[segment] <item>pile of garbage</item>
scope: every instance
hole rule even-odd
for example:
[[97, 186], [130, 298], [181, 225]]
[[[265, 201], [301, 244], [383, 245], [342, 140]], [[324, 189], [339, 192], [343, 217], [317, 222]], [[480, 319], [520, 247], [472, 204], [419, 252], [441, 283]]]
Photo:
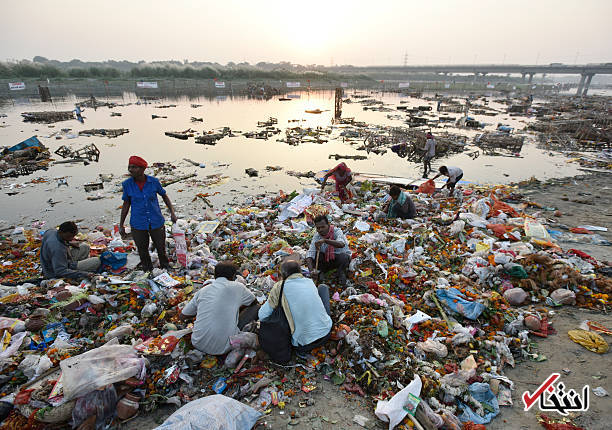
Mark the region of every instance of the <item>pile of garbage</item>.
[[[605, 265], [579, 250], [563, 251], [548, 231], [546, 218], [522, 212], [528, 200], [511, 187], [472, 187], [431, 194], [410, 192], [420, 216], [412, 220], [387, 219], [381, 208], [389, 197], [386, 190], [366, 181], [355, 190], [355, 201], [343, 204], [329, 193], [319, 194], [317, 190], [256, 196], [243, 207], [204, 212], [200, 219], [180, 220], [171, 228], [168, 224], [168, 246], [174, 269], [144, 273], [135, 269], [139, 260], [131, 241], [122, 241], [116, 228], [81, 228], [80, 236], [102, 260], [104, 273], [74, 285], [65, 280], [40, 280], [37, 262], [42, 228], [20, 227], [0, 238], [0, 311], [0, 329], [4, 332], [0, 360], [0, 419], [6, 418], [1, 428], [21, 428], [39, 423], [71, 422], [75, 427], [87, 421], [100, 426], [113, 420], [117, 423], [167, 403], [182, 406], [162, 427], [190, 416], [205, 419], [245, 420], [240, 428], [250, 428], [262, 414], [298, 401], [296, 396], [316, 390], [315, 378], [319, 374], [346, 392], [377, 402], [376, 415], [396, 426], [409, 413], [401, 408], [411, 401], [419, 420], [437, 428], [460, 429], [465, 422], [488, 424], [503, 406], [510, 406], [514, 384], [503, 372], [523, 360], [542, 360], [529, 337], [546, 337], [554, 333], [546, 307], [573, 305], [601, 310], [610, 306], [612, 280], [596, 270]], [[331, 341], [289, 368], [272, 364], [257, 348], [256, 334], [244, 331], [229, 340], [234, 349], [225, 356], [208, 356], [192, 348], [189, 338], [192, 329], [178, 318], [180, 307], [211, 279], [216, 263], [230, 258], [241, 268], [237, 280], [247, 285], [261, 304], [278, 278], [278, 263], [289, 254], [305, 255], [313, 233], [312, 219], [324, 213], [346, 234], [353, 254], [347, 287], [339, 287], [329, 275], [333, 327]], [[600, 353], [607, 349], [607, 342], [592, 330], [576, 339]], [[219, 418], [219, 409], [229, 411]]]
[[50, 161], [50, 154], [48, 148], [40, 142], [40, 141], [35, 135], [11, 147], [4, 147], [0, 148], [0, 177], [16, 177], [24, 175], [28, 175], [38, 170], [47, 169]]

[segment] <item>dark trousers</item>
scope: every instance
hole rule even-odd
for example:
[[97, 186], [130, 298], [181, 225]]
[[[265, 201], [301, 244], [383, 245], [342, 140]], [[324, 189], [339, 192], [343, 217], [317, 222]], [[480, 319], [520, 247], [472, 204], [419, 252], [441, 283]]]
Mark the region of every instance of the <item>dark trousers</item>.
[[[326, 335], [321, 338], [314, 341], [307, 345], [295, 347], [296, 351], [301, 354], [307, 353], [316, 348], [325, 344], [330, 338], [331, 334], [331, 329], [330, 332]], [[321, 300], [325, 309], [327, 314], [331, 317], [330, 305], [329, 288], [326, 284], [322, 284], [318, 288], [318, 293]]]
[[[336, 268], [338, 278], [342, 281], [346, 281], [346, 272], [351, 260], [351, 256], [347, 254], [335, 254], [335, 258], [329, 261], [325, 261], [325, 253], [321, 252], [320, 251], [318, 259], [318, 269], [322, 272], [326, 272]], [[314, 263], [316, 264], [316, 260]]]
[[169, 268], [169, 262], [166, 252], [165, 233], [165, 226], [163, 226], [153, 230], [140, 230], [132, 229], [132, 235], [140, 257], [142, 267], [144, 271], [151, 271], [153, 268], [149, 252], [149, 235], [158, 254], [160, 266], [162, 268]]
[[238, 324], [238, 328], [241, 330], [249, 323], [258, 319], [258, 313], [260, 306], [256, 300], [254, 303], [248, 306], [242, 310], [239, 314]]
[[426, 176], [430, 171], [431, 173], [431, 161], [433, 157], [431, 157], [425, 156], [423, 159], [424, 167], [424, 171], [423, 175]]
[[462, 173], [454, 180], [456, 181], [450, 181], [450, 178], [449, 181], [446, 183], [448, 184], [447, 187], [450, 191], [453, 191], [457, 183], [462, 179], [463, 175], [463, 173]]
[[416, 208], [412, 200], [408, 196], [403, 205], [396, 205], [395, 210], [397, 218], [404, 219], [413, 219], [416, 215]]

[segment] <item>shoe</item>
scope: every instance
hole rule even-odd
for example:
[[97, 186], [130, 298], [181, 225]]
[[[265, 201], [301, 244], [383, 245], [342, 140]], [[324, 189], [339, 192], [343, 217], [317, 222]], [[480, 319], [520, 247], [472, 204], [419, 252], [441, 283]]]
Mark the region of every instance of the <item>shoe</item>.
[[426, 174], [423, 174], [422, 178], [424, 179], [428, 179], [428, 174], [424, 173]]

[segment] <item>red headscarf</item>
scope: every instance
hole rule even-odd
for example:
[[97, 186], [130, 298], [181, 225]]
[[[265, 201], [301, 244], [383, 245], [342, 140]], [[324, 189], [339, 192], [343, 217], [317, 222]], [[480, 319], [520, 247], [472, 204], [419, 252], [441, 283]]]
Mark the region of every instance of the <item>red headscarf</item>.
[[147, 166], [148, 168], [148, 164], [143, 158], [134, 155], [129, 158], [129, 165], [132, 165], [146, 168]]

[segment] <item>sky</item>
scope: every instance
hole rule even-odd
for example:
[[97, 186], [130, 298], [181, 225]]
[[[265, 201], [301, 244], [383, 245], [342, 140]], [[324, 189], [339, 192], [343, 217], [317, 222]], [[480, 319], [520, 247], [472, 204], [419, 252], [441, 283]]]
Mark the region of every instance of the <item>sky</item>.
[[78, 59], [86, 61], [123, 60], [136, 61], [171, 60], [206, 61], [222, 63], [246, 61], [250, 63], [287, 61], [300, 64], [342, 65], [349, 64], [360, 66], [375, 65], [472, 64], [547, 64], [555, 62], [570, 64], [612, 62], [612, 0], [606, 0], [479, 0], [396, 0], [356, 0], [260, 1], [156, 0], [111, 0], [88, 2], [56, 0], [35, 0], [27, 2], [2, 0], [0, 19], [0, 61], [30, 59], [37, 55], [63, 61]]

